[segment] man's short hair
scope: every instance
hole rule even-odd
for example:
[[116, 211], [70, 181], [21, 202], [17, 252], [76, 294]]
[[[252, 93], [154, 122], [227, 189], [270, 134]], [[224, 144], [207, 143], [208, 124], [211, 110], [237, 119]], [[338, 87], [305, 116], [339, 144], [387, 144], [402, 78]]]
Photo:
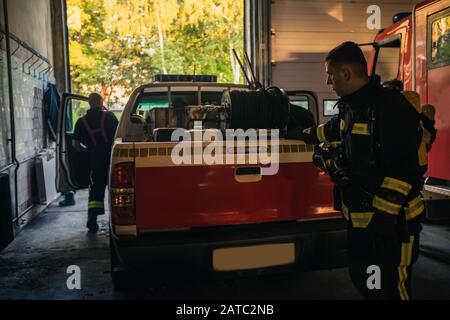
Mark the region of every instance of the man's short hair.
[[356, 43], [348, 41], [343, 43], [329, 52], [325, 60], [331, 63], [331, 65], [336, 66], [345, 64], [351, 66], [353, 71], [359, 76], [367, 76], [367, 62], [361, 49]]
[[88, 98], [88, 101], [91, 108], [98, 108], [102, 107], [103, 101], [103, 99], [101, 95], [97, 93], [91, 93]]

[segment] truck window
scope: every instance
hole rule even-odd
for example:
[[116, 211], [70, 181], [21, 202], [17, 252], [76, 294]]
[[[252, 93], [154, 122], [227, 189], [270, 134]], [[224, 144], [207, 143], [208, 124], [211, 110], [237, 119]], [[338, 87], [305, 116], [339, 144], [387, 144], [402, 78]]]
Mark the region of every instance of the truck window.
[[446, 10], [444, 13], [440, 13], [436, 15], [430, 17], [429, 29], [428, 46], [430, 51], [429, 54], [429, 68], [445, 66], [450, 64], [450, 10]]
[[204, 91], [206, 92], [201, 92], [201, 105], [221, 105], [222, 101], [223, 92], [208, 92]]
[[[144, 116], [146, 112], [154, 108], [169, 108], [169, 102], [168, 93], [153, 93], [151, 94], [145, 94], [140, 97], [137, 104], [136, 109], [136, 114]], [[198, 105], [198, 92], [196, 91], [194, 92], [171, 92], [171, 96], [170, 103], [171, 108], [181, 108], [190, 105]]]
[[71, 99], [70, 101], [69, 99], [68, 117], [72, 120], [70, 124], [66, 127], [68, 132], [73, 132], [76, 123], [80, 118], [85, 116], [90, 108], [89, 103], [86, 101]]
[[400, 62], [400, 50], [401, 40], [397, 38], [396, 40], [390, 41], [380, 46], [379, 49], [375, 73], [381, 77], [381, 82], [389, 81], [397, 78], [399, 72]]
[[309, 100], [307, 96], [291, 96], [290, 99], [290, 103], [298, 107], [305, 108], [303, 109], [309, 110]]
[[323, 100], [324, 112], [324, 116], [334, 116], [338, 114], [339, 114], [339, 110], [336, 105], [338, 101], [339, 100], [333, 99], [325, 99]]

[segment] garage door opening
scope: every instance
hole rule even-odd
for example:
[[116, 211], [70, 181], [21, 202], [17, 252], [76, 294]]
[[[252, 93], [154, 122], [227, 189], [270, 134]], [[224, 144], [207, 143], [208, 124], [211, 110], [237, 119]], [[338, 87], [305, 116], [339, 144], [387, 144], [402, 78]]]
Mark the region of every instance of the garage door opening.
[[69, 53], [72, 92], [84, 95], [96, 90], [104, 96], [107, 108], [114, 110], [123, 106], [132, 90], [142, 84], [149, 82], [154, 74], [202, 74], [217, 75], [218, 82], [243, 83], [243, 77], [232, 51], [234, 48], [242, 57], [244, 48], [244, 1], [224, 0], [138, 0], [132, 1], [110, 0], [66, 0]]

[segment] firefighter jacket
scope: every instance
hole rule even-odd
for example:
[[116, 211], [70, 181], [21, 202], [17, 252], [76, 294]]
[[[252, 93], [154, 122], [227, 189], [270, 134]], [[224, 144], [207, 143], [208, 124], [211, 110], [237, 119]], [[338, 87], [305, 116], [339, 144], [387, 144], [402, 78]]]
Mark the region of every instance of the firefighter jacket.
[[378, 83], [372, 81], [358, 91], [339, 100], [339, 114], [326, 123], [321, 125], [304, 130], [299, 137], [308, 143], [315, 144], [337, 142], [341, 142], [347, 164], [351, 182], [349, 186], [341, 190], [342, 210], [344, 217], [349, 220], [354, 228], [366, 228], [375, 213], [383, 218], [396, 220], [397, 223], [406, 221], [411, 233], [419, 233], [421, 228], [419, 218], [425, 209], [420, 194], [423, 184], [423, 171], [419, 164], [419, 146], [422, 139], [422, 132], [420, 122], [420, 115], [400, 92], [390, 89], [384, 88]]

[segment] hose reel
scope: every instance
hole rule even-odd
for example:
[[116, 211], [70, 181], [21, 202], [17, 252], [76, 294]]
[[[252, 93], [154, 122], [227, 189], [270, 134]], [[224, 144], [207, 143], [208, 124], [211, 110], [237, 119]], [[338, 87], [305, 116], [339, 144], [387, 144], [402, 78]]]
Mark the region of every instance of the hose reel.
[[282, 129], [286, 127], [290, 109], [289, 98], [285, 92], [277, 87], [271, 87], [266, 89], [262, 89], [247, 91], [231, 90], [226, 90], [222, 97], [222, 105], [226, 111], [230, 129], [242, 129], [246, 130], [251, 128], [258, 129]]

